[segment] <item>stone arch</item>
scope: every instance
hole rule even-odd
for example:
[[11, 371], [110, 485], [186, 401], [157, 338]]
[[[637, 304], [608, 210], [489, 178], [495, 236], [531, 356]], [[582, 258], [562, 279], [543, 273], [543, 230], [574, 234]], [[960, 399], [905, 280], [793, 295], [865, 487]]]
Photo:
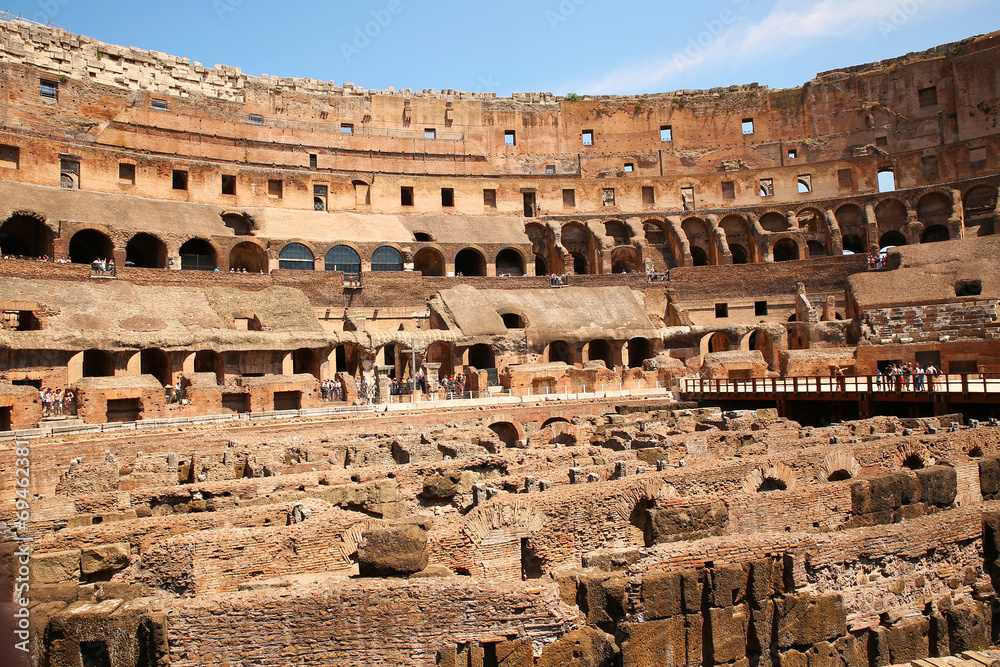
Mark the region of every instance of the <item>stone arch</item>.
[[619, 246], [630, 244], [633, 234], [632, 230], [627, 224], [620, 220], [612, 219], [604, 222], [605, 231], [605, 235], [611, 237], [614, 241], [614, 245]]
[[371, 256], [371, 270], [374, 272], [395, 272], [403, 270], [403, 258], [400, 249], [392, 245], [387, 244], [379, 247], [374, 250]]
[[878, 202], [875, 207], [875, 213], [877, 229], [880, 236], [892, 231], [902, 231], [908, 222], [908, 213], [906, 207], [902, 201], [894, 198], [885, 198]]
[[946, 225], [935, 224], [927, 227], [921, 232], [920, 243], [931, 243], [951, 240], [950, 239], [950, 233]]
[[795, 329], [788, 332], [788, 350], [805, 350], [810, 349], [811, 343], [806, 333], [799, 329]]
[[867, 234], [867, 225], [863, 210], [858, 204], [848, 203], [837, 208], [834, 215], [842, 234], [844, 249], [857, 253], [868, 253]]
[[648, 510], [652, 508], [658, 498], [667, 496], [663, 482], [655, 479], [644, 479], [617, 490], [610, 510], [612, 517], [616, 517], [628, 531], [627, 536], [630, 545], [652, 546], [652, 532], [649, 520]]
[[17, 211], [3, 222], [0, 226], [0, 250], [4, 255], [11, 256], [40, 257], [45, 256], [52, 257], [54, 232], [46, 223], [44, 218], [39, 214], [27, 211]]
[[693, 265], [698, 266], [711, 264], [713, 255], [713, 240], [707, 222], [701, 218], [692, 216], [685, 219], [681, 224], [681, 228], [689, 242]]
[[765, 213], [760, 217], [759, 224], [766, 232], [777, 233], [788, 231], [790, 227], [788, 219], [785, 214], [774, 211], [770, 211]]
[[78, 264], [89, 264], [97, 259], [113, 260], [114, 244], [106, 233], [94, 228], [85, 228], [75, 232], [70, 239], [68, 246], [70, 262]]
[[907, 245], [907, 240], [905, 236], [901, 231], [893, 230], [881, 235], [879, 239], [879, 247], [882, 248], [893, 246], [900, 246]]
[[899, 445], [893, 455], [893, 459], [899, 469], [907, 469], [916, 470], [933, 465], [935, 462], [934, 458], [930, 452], [925, 446], [908, 441]]
[[520, 440], [524, 438], [523, 430], [517, 422], [511, 419], [506, 416], [496, 415], [493, 422], [488, 427], [507, 448], [517, 448]]
[[772, 246], [772, 254], [774, 262], [791, 261], [802, 259], [802, 250], [798, 241], [794, 238], [786, 236], [786, 237], [774, 240]]
[[589, 342], [587, 348], [587, 353], [588, 361], [603, 361], [608, 369], [616, 365], [615, 362], [614, 347], [610, 341], [603, 339], [597, 339]]
[[836, 450], [828, 454], [824, 459], [821, 473], [823, 478], [829, 481], [840, 481], [857, 477], [860, 473], [861, 469], [852, 452], [845, 450]]
[[198, 270], [213, 271], [217, 266], [218, 253], [216, 247], [208, 240], [196, 237], [188, 240], [180, 246], [181, 270]]
[[733, 346], [733, 342], [725, 332], [719, 331], [704, 334], [699, 344], [701, 355], [718, 352], [723, 352], [731, 350]]
[[951, 196], [940, 191], [932, 191], [922, 196], [918, 201], [916, 207], [917, 219], [927, 227], [937, 225], [946, 226], [953, 213], [954, 203]]
[[564, 340], [557, 340], [547, 344], [545, 352], [545, 360], [550, 363], [558, 362], [562, 362], [573, 366], [573, 351], [571, 346]]
[[572, 423], [570, 419], [566, 417], [562, 416], [551, 416], [543, 421], [539, 426], [539, 430], [547, 428], [555, 424], [560, 423], [570, 424]]
[[476, 507], [467, 516], [462, 531], [475, 546], [485, 541], [490, 535], [502, 531], [506, 533], [531, 534], [540, 530], [544, 526], [547, 516], [538, 510], [534, 503], [516, 498], [504, 498], [502, 502], [497, 502]]
[[115, 372], [114, 358], [112, 354], [104, 350], [96, 349], [88, 349], [83, 352], [82, 367], [82, 377], [109, 377], [114, 376]]
[[473, 367], [479, 370], [496, 368], [495, 353], [493, 349], [489, 344], [481, 343], [470, 347], [468, 351], [468, 365]]
[[495, 258], [495, 271], [496, 275], [522, 276], [525, 275], [525, 258], [519, 250], [507, 247], [498, 252]]
[[196, 373], [214, 373], [220, 382], [224, 377], [224, 364], [220, 354], [212, 350], [202, 350], [195, 352], [194, 369]]
[[749, 223], [742, 215], [731, 214], [725, 217], [720, 221], [719, 226], [725, 235], [732, 257], [733, 264], [743, 264], [751, 261], [749, 249], [753, 247], [753, 240]]
[[641, 337], [637, 337], [631, 339], [626, 343], [623, 356], [627, 358], [626, 364], [630, 368], [641, 368], [645, 360], [650, 359], [654, 357], [653, 348], [649, 339]]
[[320, 375], [320, 360], [315, 350], [308, 348], [299, 348], [292, 352], [293, 374], [307, 374], [312, 375], [318, 379]]
[[656, 218], [650, 218], [643, 221], [643, 228], [645, 243], [659, 254], [663, 265], [669, 267], [677, 265], [678, 247], [677, 240], [670, 225], [666, 221]]
[[578, 430], [572, 423], [555, 423], [543, 428], [539, 433], [544, 440], [544, 444], [562, 446], [568, 446], [577, 444], [578, 440]]
[[553, 232], [547, 227], [537, 222], [532, 222], [525, 225], [525, 232], [532, 246], [532, 251], [535, 261], [535, 275], [550, 275], [554, 273], [563, 273], [562, 262], [555, 248]]
[[142, 268], [162, 269], [166, 267], [167, 255], [167, 246], [159, 237], [149, 233], [141, 232], [134, 235], [126, 244], [126, 264]]
[[270, 269], [266, 250], [258, 243], [254, 241], [242, 241], [233, 246], [229, 255], [229, 268], [241, 272], [245, 269], [249, 273], [265, 273]]
[[617, 274], [639, 272], [641, 263], [638, 251], [634, 247], [628, 246], [618, 246], [611, 251], [610, 256], [612, 267], [612, 273]]
[[353, 377], [357, 377], [361, 373], [363, 365], [364, 349], [353, 343], [348, 342], [337, 345], [334, 349], [333, 359], [334, 373], [345, 373]]
[[810, 207], [806, 207], [797, 213], [800, 231], [804, 233], [825, 234], [828, 232], [827, 222], [824, 214], [816, 208]]
[[452, 347], [449, 343], [442, 341], [436, 341], [428, 346], [424, 355], [426, 363], [440, 363], [438, 371], [439, 377], [446, 378], [454, 375], [454, 351]]
[[346, 243], [339, 243], [328, 249], [324, 256], [324, 271], [338, 271], [348, 275], [357, 275], [361, 273], [361, 256], [357, 248], [350, 244]]
[[507, 330], [520, 329], [525, 329], [528, 325], [528, 321], [523, 312], [518, 309], [510, 308], [502, 308], [497, 311], [501, 317]]
[[964, 224], [967, 229], [975, 229], [977, 236], [993, 235], [996, 231], [995, 222], [998, 194], [997, 188], [989, 185], [979, 185], [968, 189], [963, 199]]
[[300, 242], [292, 242], [285, 245], [279, 253], [279, 268], [285, 270], [306, 270], [311, 271], [315, 269], [315, 256], [312, 248], [305, 244]]
[[486, 276], [486, 261], [484, 253], [477, 248], [471, 247], [467, 247], [462, 249], [456, 254], [454, 262], [456, 276], [460, 275], [465, 276]]
[[221, 214], [224, 226], [232, 230], [235, 236], [249, 236], [253, 235], [254, 224], [252, 217], [244, 213], [237, 211], [226, 211]]
[[773, 369], [775, 342], [769, 332], [763, 329], [754, 329], [743, 336], [740, 341], [739, 349], [747, 351], [760, 351], [769, 368]]
[[591, 231], [582, 223], [575, 221], [569, 221], [562, 226], [560, 237], [563, 246], [574, 259], [573, 272], [579, 274], [600, 273], [601, 263], [598, 256], [596, 240]]
[[424, 246], [417, 251], [414, 255], [414, 271], [418, 272], [423, 276], [443, 277], [446, 273], [445, 260], [442, 252], [437, 246]]
[[750, 494], [775, 490], [791, 490], [795, 488], [797, 481], [794, 471], [782, 462], [776, 462], [755, 469], [746, 477], [741, 488], [742, 493]]

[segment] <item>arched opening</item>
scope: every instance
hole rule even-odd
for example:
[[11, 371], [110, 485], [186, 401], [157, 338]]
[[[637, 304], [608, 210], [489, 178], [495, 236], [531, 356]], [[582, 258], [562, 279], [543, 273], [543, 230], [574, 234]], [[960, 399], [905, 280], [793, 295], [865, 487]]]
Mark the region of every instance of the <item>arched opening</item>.
[[729, 245], [732, 256], [732, 260], [733, 264], [745, 264], [749, 263], [749, 259], [747, 251], [741, 245], [735, 244]]
[[194, 367], [195, 373], [214, 373], [219, 381], [223, 380], [224, 374], [223, 363], [220, 355], [214, 351], [208, 350], [196, 351]]
[[574, 257], [574, 272], [578, 274], [600, 273], [600, 263], [596, 255], [596, 243], [593, 235], [587, 227], [577, 222], [570, 222], [562, 226], [560, 235], [563, 247]]
[[604, 362], [605, 366], [610, 369], [616, 365], [612, 346], [610, 342], [602, 339], [590, 341], [588, 348], [588, 358], [591, 362], [599, 360]]
[[760, 225], [765, 231], [773, 233], [783, 232], [789, 230], [789, 223], [786, 216], [773, 211], [764, 214], [760, 219]]
[[454, 375], [454, 355], [452, 347], [448, 343], [439, 341], [428, 346], [425, 353], [425, 359], [427, 363], [440, 363], [438, 373], [440, 378], [447, 378]]
[[799, 245], [792, 239], [786, 238], [775, 243], [773, 251], [774, 262], [791, 261], [799, 259]]
[[637, 502], [631, 511], [629, 516], [630, 532], [632, 538], [631, 542], [643, 544], [646, 548], [654, 545], [652, 526], [650, 518], [649, 511], [655, 507], [655, 500], [643, 499]]
[[403, 270], [403, 263], [402, 256], [396, 248], [389, 246], [382, 246], [373, 251], [371, 262], [373, 272], [395, 272]]
[[900, 231], [891, 231], [881, 236], [879, 242], [879, 247], [882, 248], [893, 246], [903, 246], [907, 244], [905, 236]]
[[509, 422], [497, 422], [489, 425], [489, 429], [495, 433], [500, 441], [508, 448], [513, 448], [517, 446], [519, 440], [517, 427], [513, 424]]
[[810, 348], [810, 342], [808, 337], [802, 330], [796, 330], [789, 332], [788, 345], [790, 350], [805, 350]]
[[847, 480], [852, 478], [851, 474], [848, 470], [844, 469], [839, 469], [830, 473], [827, 477], [827, 481], [834, 482]]
[[470, 248], [465, 248], [456, 255], [455, 262], [455, 270], [456, 276], [485, 276], [486, 272], [486, 265], [485, 258], [477, 250]]
[[826, 230], [825, 220], [823, 214], [816, 210], [811, 208], [800, 211], [797, 215], [800, 230], [804, 233], [811, 234], [823, 234]]
[[554, 424], [560, 423], [569, 424], [573, 423], [568, 419], [564, 417], [550, 417], [543, 422], [539, 428], [540, 431]]
[[342, 272], [346, 275], [356, 275], [361, 273], [361, 260], [359, 254], [352, 247], [344, 245], [338, 245], [329, 249], [324, 258], [324, 269], [327, 271], [337, 271]]
[[544, 257], [538, 254], [535, 254], [535, 275], [537, 276], [550, 275], [548, 265]]
[[16, 214], [5, 221], [0, 227], [0, 251], [7, 256], [41, 257], [53, 255], [52, 231], [44, 222], [29, 215]]
[[605, 221], [605, 235], [612, 238], [615, 246], [625, 245], [629, 244], [632, 236], [632, 230], [624, 223], [617, 220]]
[[215, 249], [209, 242], [203, 239], [196, 238], [187, 241], [180, 247], [179, 252], [181, 259], [181, 270], [193, 270], [214, 271], [217, 266], [217, 257]]
[[147, 233], [138, 233], [129, 240], [126, 246], [126, 264], [137, 267], [143, 268], [162, 269], [166, 267], [167, 250], [165, 244], [157, 237]]
[[83, 352], [83, 362], [82, 373], [83, 377], [109, 377], [114, 376], [114, 364], [112, 355], [108, 352], [96, 349], [89, 349]]
[[445, 263], [443, 255], [436, 248], [426, 247], [419, 250], [414, 256], [414, 270], [418, 272], [423, 276], [445, 276]]
[[496, 275], [524, 276], [524, 262], [520, 253], [512, 249], [505, 249], [499, 252], [496, 259]]
[[807, 246], [810, 257], [814, 257], [827, 256], [829, 253], [825, 244], [817, 241], [808, 241]]
[[165, 386], [172, 384], [171, 371], [168, 356], [163, 350], [155, 348], [142, 350], [140, 353], [140, 373], [146, 375], [151, 375], [155, 377], [160, 384]]
[[576, 252], [572, 254], [574, 262], [574, 273], [578, 275], [586, 275], [588, 272], [588, 263], [586, 257], [580, 253]]
[[248, 273], [262, 273], [268, 270], [268, 261], [266, 253], [263, 248], [252, 242], [247, 241], [236, 244], [232, 249], [229, 256], [229, 266], [236, 271], [241, 272], [245, 271]]
[[547, 361], [551, 363], [558, 362], [562, 362], [571, 365], [573, 364], [573, 356], [571, 347], [566, 341], [558, 340], [549, 344], [548, 348]]
[[716, 332], [710, 335], [708, 343], [708, 352], [711, 353], [729, 351], [731, 348], [731, 341], [727, 335], [721, 332]]
[[69, 247], [69, 255], [71, 263], [84, 264], [89, 264], [96, 259], [113, 259], [114, 246], [110, 239], [100, 231], [93, 229], [85, 229], [74, 234], [70, 240]]
[[771, 337], [766, 331], [758, 330], [751, 333], [748, 342], [749, 349], [761, 352], [762, 356], [770, 369], [773, 365], [773, 342]]
[[319, 379], [319, 360], [317, 355], [314, 350], [306, 348], [301, 348], [293, 351], [293, 374], [309, 374]]
[[495, 368], [495, 356], [492, 348], [486, 344], [475, 344], [469, 350], [468, 357], [469, 361], [468, 365], [480, 370]]
[[693, 266], [705, 266], [709, 265], [707, 253], [701, 247], [691, 247], [692, 262]]
[[918, 454], [910, 454], [902, 461], [902, 467], [913, 470], [924, 469], [924, 461]]
[[649, 340], [645, 338], [638, 337], [630, 340], [626, 343], [625, 350], [627, 358], [626, 362], [629, 368], [638, 368], [642, 367], [644, 361], [653, 357], [652, 346]]
[[951, 198], [940, 192], [931, 192], [921, 198], [916, 205], [917, 219], [927, 227], [930, 227], [935, 225], [946, 226], [953, 212], [953, 204]]
[[522, 329], [526, 328], [526, 321], [522, 314], [511, 312], [509, 313], [501, 313], [501, 317], [505, 326], [508, 330], [517, 329]]
[[286, 270], [305, 270], [312, 271], [315, 267], [315, 259], [311, 250], [305, 245], [298, 243], [289, 243], [283, 247], [279, 254], [279, 268]]
[[766, 492], [780, 490], [782, 491], [787, 490], [787, 485], [783, 480], [773, 477], [768, 476], [763, 479], [761, 483], [757, 488], [757, 492]]
[[859, 235], [852, 234], [843, 237], [843, 248], [857, 254], [862, 254], [867, 252], [865, 245], [862, 239]]
[[933, 225], [924, 229], [921, 235], [921, 243], [930, 243], [950, 240], [950, 234], [948, 228], [943, 225]]
[[662, 227], [655, 222], [648, 221], [643, 224], [644, 237], [647, 245], [662, 245], [666, 243], [666, 235]]
[[905, 205], [897, 199], [884, 199], [875, 206], [875, 215], [879, 234], [883, 235], [888, 232], [899, 231], [905, 227], [908, 221], [908, 213]]
[[335, 373], [346, 373], [351, 376], [357, 376], [361, 364], [360, 359], [360, 352], [359, 348], [353, 345], [342, 345], [337, 346], [334, 351]]
[[611, 252], [612, 273], [618, 274], [639, 272], [640, 267], [640, 262], [638, 253], [635, 248], [629, 247], [618, 247]]

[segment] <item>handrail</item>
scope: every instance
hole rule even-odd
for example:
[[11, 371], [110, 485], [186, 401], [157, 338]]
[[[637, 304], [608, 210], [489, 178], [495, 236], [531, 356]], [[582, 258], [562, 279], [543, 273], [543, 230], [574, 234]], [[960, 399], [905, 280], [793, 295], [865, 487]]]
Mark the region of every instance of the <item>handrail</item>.
[[680, 382], [683, 393], [712, 394], [758, 394], [765, 393], [780, 394], [821, 393], [844, 394], [852, 393], [867, 394], [995, 393], [1000, 394], [1000, 378], [990, 372], [900, 376], [894, 375], [826, 376], [789, 376], [778, 378], [755, 378], [727, 380], [698, 377], [681, 378]]

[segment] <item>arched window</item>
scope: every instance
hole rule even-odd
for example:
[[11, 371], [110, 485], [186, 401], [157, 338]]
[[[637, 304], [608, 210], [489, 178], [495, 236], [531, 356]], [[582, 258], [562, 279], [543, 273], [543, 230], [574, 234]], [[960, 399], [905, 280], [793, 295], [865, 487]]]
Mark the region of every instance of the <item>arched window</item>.
[[326, 253], [325, 260], [325, 270], [330, 271], [340, 271], [346, 274], [355, 274], [360, 273], [361, 267], [361, 261], [359, 255], [353, 248], [343, 245], [339, 245], [332, 248]]
[[216, 268], [216, 252], [212, 245], [206, 240], [197, 238], [186, 241], [180, 248], [179, 251], [181, 258], [181, 266], [182, 270], [202, 270], [211, 271]]
[[314, 270], [314, 258], [312, 252], [305, 245], [297, 243], [291, 243], [282, 248], [279, 254], [279, 268], [293, 270]]
[[372, 255], [372, 271], [402, 271], [403, 267], [402, 257], [398, 250], [390, 246], [383, 246], [376, 249]]

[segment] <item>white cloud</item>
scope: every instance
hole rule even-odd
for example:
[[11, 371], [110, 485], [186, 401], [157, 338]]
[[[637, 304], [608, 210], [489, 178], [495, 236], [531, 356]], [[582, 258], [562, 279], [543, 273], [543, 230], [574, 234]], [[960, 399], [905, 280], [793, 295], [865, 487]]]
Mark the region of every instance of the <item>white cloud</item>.
[[775, 52], [790, 55], [803, 48], [822, 48], [822, 41], [852, 33], [885, 35], [887, 28], [901, 27], [911, 19], [929, 10], [945, 8], [951, 10], [971, 0], [819, 0], [815, 2], [803, 2], [795, 0], [778, 0], [769, 15], [755, 23], [747, 23], [744, 15], [752, 0], [732, 0], [732, 6], [704, 22], [701, 30], [695, 34], [687, 36], [675, 52], [654, 62], [621, 66], [596, 79], [568, 86], [582, 93], [607, 94], [664, 90], [673, 77], [698, 67], [723, 64], [727, 59], [753, 57]]

